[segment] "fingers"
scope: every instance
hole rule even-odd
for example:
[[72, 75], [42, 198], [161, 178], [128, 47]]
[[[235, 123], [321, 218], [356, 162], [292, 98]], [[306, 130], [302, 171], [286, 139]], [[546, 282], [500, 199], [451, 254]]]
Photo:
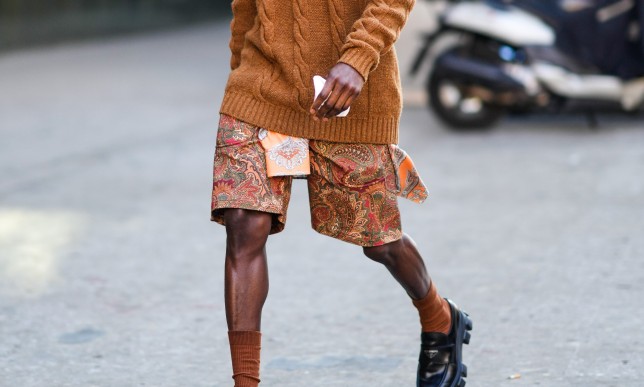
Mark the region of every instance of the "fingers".
[[330, 71], [325, 85], [311, 107], [310, 112], [315, 120], [321, 119], [325, 121], [337, 115], [348, 108], [359, 95], [364, 84], [364, 80], [360, 74], [349, 65], [342, 63], [337, 63]]
[[[314, 102], [311, 110], [314, 120], [320, 120], [327, 121], [348, 108], [359, 93], [356, 89], [336, 81], [328, 81], [318, 97]], [[330, 90], [325, 90], [327, 85], [331, 85], [333, 88], [329, 87]]]
[[331, 92], [330, 96], [318, 110], [316, 117], [324, 119], [325, 121], [332, 117], [336, 115], [341, 111], [337, 110], [343, 106], [338, 104], [339, 98], [347, 99], [344, 96], [345, 92], [345, 88], [340, 84], [336, 83], [335, 88]]
[[[324, 112], [319, 112], [324, 114], [324, 119], [327, 120], [330, 118], [335, 117], [349, 106], [348, 101], [352, 100], [351, 93], [347, 90], [340, 93], [334, 93], [327, 103], [324, 105], [328, 105], [328, 111]], [[334, 97], [335, 94], [335, 98], [332, 102], [330, 99]]]
[[351, 104], [355, 98], [354, 96], [347, 92], [348, 93], [343, 93], [338, 99], [335, 105], [335, 107], [336, 107], [334, 111], [330, 112], [330, 116], [336, 116], [348, 108]]
[[320, 114], [320, 110], [325, 106], [327, 101], [331, 94], [334, 86], [335, 80], [328, 80], [325, 84], [323, 88], [317, 97], [314, 101], [312, 106], [310, 112], [314, 117], [314, 119], [321, 119], [325, 116], [322, 114]]

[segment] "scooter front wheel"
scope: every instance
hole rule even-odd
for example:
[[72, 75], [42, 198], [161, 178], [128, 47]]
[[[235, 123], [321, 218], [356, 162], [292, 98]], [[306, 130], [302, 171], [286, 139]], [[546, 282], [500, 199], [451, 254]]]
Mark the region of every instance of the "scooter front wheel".
[[458, 131], [468, 131], [489, 129], [503, 116], [505, 112], [501, 107], [492, 105], [484, 101], [482, 97], [470, 92], [471, 88], [455, 79], [435, 71], [433, 71], [430, 77], [427, 85], [427, 89], [429, 96], [429, 104], [431, 109], [450, 129]]

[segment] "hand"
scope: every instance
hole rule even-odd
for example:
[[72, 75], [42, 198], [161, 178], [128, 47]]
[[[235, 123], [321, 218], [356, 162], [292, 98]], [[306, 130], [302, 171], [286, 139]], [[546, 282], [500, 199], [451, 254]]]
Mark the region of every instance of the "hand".
[[327, 77], [325, 85], [311, 107], [310, 113], [316, 121], [321, 119], [325, 122], [348, 108], [360, 93], [364, 84], [364, 79], [353, 67], [341, 62], [331, 68]]

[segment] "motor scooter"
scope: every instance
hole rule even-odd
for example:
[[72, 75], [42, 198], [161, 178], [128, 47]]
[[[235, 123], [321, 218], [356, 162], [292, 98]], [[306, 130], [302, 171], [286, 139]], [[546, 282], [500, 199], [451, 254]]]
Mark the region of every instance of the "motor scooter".
[[456, 130], [489, 128], [508, 112], [585, 112], [590, 119], [591, 124], [596, 125], [595, 113], [606, 111], [640, 112], [644, 105], [644, 0], [450, 0], [439, 16], [439, 26], [437, 30], [424, 36], [423, 43], [414, 59], [410, 73], [416, 76], [429, 57], [434, 57], [427, 84], [430, 106], [437, 116], [451, 128]]

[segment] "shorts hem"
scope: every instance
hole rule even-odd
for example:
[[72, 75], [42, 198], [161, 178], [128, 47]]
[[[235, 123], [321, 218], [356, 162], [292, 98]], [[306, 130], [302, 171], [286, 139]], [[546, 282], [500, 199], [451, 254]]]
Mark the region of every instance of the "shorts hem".
[[224, 226], [225, 224], [223, 217], [223, 210], [230, 209], [241, 209], [267, 213], [272, 215], [272, 222], [270, 234], [275, 234], [283, 231], [285, 227], [286, 215], [277, 210], [263, 209], [259, 209], [251, 204], [242, 204], [235, 202], [218, 201], [217, 205], [211, 208], [211, 215], [210, 220]]
[[340, 241], [363, 247], [374, 247], [383, 245], [397, 241], [403, 238], [403, 234], [401, 229], [393, 235], [389, 235], [379, 240], [370, 239], [366, 238], [362, 239], [352, 238], [344, 238], [339, 235], [333, 235], [313, 228], [314, 231], [322, 235], [327, 236]]

